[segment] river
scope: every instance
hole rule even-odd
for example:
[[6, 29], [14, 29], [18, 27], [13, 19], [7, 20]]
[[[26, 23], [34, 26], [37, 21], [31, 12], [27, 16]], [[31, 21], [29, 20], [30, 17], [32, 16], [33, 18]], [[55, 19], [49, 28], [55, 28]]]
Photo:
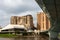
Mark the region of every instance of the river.
[[48, 40], [48, 37], [42, 36], [23, 36], [21, 37], [10, 38], [0, 38], [0, 40]]

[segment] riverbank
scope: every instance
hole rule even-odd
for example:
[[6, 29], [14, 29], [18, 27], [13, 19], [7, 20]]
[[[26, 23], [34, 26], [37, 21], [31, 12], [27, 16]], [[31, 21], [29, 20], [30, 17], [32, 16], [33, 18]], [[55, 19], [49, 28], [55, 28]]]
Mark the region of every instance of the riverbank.
[[45, 35], [22, 35], [18, 34], [19, 35], [11, 34], [0, 34], [0, 38], [9, 38], [20, 37], [38, 37], [36, 36], [40, 37], [41, 36], [41, 37], [44, 36], [49, 37]]
[[1, 37], [4, 38], [12, 38], [18, 36], [14, 34], [0, 34], [0, 39]]
[[41, 37], [39, 36], [44, 37], [46, 37], [44, 36], [49, 37], [49, 35], [45, 33], [41, 33], [38, 35], [39, 34], [35, 34], [29, 33], [30, 34], [25, 33], [21, 34], [23, 33], [18, 34], [14, 34], [8, 33], [9, 34], [4, 33], [6, 34], [1, 33], [0, 35], [0, 39], [1, 37], [4, 38], [9, 38], [20, 37], [36, 37], [34, 36], [38, 37], [36, 36]]
[[10, 38], [21, 37], [34, 37], [34, 35], [29, 35], [23, 34], [25, 35], [19, 34], [0, 34], [0, 38]]

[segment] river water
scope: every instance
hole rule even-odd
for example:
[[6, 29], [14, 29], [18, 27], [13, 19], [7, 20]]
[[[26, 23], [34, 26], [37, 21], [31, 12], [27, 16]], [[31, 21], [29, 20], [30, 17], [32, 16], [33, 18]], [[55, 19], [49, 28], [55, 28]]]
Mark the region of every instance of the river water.
[[48, 40], [48, 37], [40, 36], [23, 36], [21, 37], [10, 38], [0, 38], [0, 40]]

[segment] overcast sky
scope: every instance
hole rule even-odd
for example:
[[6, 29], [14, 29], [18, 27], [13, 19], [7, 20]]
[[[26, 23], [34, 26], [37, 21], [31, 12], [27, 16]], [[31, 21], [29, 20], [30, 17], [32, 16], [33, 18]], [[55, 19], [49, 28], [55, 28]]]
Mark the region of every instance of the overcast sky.
[[30, 14], [33, 16], [35, 27], [36, 25], [36, 21], [37, 23], [36, 16], [37, 12], [41, 12], [42, 11], [38, 5], [35, 1], [36, 0], [0, 0], [0, 26], [4, 27], [5, 26], [9, 24], [10, 22], [10, 17], [13, 16], [22, 16]]

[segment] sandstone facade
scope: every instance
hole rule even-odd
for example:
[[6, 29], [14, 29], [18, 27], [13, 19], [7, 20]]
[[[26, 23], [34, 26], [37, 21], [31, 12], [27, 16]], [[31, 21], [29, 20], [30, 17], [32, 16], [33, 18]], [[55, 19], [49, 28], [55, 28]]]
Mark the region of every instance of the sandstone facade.
[[50, 21], [44, 12], [41, 12], [37, 14], [37, 29], [43, 31], [48, 30], [50, 27]]
[[20, 16], [22, 17], [18, 16], [12, 16], [11, 18], [11, 22], [9, 23], [14, 24], [21, 25], [25, 25], [25, 27], [29, 28], [30, 27], [34, 27], [33, 20], [33, 19], [32, 15], [28, 15], [24, 16]]

